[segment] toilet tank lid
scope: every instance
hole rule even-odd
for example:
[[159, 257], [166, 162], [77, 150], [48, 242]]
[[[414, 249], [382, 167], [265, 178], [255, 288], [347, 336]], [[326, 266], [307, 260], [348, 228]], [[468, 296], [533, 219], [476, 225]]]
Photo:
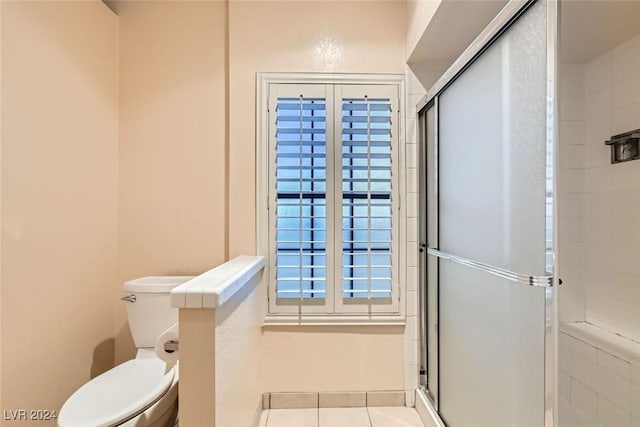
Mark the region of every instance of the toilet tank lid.
[[125, 282], [123, 288], [126, 292], [149, 293], [168, 293], [175, 287], [184, 283], [196, 276], [148, 276]]

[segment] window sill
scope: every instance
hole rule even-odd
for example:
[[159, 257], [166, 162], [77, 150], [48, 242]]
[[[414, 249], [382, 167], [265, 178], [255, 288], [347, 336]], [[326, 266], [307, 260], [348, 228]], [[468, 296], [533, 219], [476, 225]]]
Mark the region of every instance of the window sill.
[[404, 326], [406, 321], [405, 317], [398, 315], [306, 315], [302, 316], [298, 315], [267, 315], [262, 327], [293, 326], [327, 326], [331, 325], [344, 326]]

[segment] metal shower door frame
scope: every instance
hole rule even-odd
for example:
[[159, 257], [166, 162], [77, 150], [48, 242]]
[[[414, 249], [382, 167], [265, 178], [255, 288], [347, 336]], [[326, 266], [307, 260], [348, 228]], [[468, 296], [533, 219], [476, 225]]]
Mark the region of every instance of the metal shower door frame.
[[[437, 257], [437, 264], [442, 259], [459, 263], [521, 284], [544, 287], [544, 427], [557, 427], [558, 385], [558, 291], [559, 279], [557, 273], [558, 260], [556, 246], [558, 240], [557, 219], [557, 181], [558, 131], [557, 127], [558, 103], [558, 68], [559, 0], [546, 0], [546, 147], [546, 189], [545, 200], [552, 205], [551, 214], [546, 213], [546, 234], [552, 238], [546, 240], [546, 276], [526, 276], [463, 258], [440, 252], [437, 248], [427, 248], [426, 241], [427, 208], [426, 203], [426, 132], [426, 116], [419, 129], [420, 155], [420, 210], [419, 219], [421, 239], [420, 244], [421, 259], [420, 276], [420, 290], [426, 290], [427, 278], [426, 270], [428, 254]], [[533, 4], [540, 0], [511, 0], [431, 88], [417, 106], [417, 122], [421, 124], [421, 118], [430, 108], [435, 108], [435, 134], [436, 205], [439, 199], [438, 176], [438, 96], [496, 41]], [[420, 328], [421, 352], [426, 352], [427, 334], [426, 293], [420, 296]], [[439, 390], [435, 391], [435, 396], [425, 389], [436, 412], [439, 407]], [[438, 225], [439, 206], [435, 206], [436, 221]], [[439, 343], [437, 326], [434, 332]], [[426, 359], [426, 353], [421, 356], [421, 362]], [[438, 420], [442, 427], [446, 426], [442, 420]], [[435, 295], [438, 296], [436, 283]]]

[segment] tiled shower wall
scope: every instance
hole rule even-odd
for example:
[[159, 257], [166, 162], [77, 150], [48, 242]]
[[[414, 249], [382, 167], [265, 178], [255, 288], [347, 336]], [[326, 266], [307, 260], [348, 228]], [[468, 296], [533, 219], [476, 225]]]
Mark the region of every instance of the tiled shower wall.
[[418, 369], [419, 351], [418, 328], [418, 241], [418, 156], [416, 116], [416, 103], [425, 95], [426, 90], [407, 66], [406, 73], [406, 153], [407, 225], [406, 229], [407, 255], [407, 272], [406, 276], [407, 296], [405, 339], [405, 380], [406, 400], [408, 405], [413, 407], [414, 392], [418, 385]]
[[564, 283], [561, 289], [561, 317], [566, 321], [584, 320], [630, 338], [640, 340], [640, 161], [610, 165], [610, 149], [603, 143], [613, 135], [640, 128], [640, 35], [585, 64], [563, 66], [561, 70], [560, 194], [559, 215], [560, 273]]
[[560, 165], [558, 209], [559, 240], [558, 244], [560, 277], [563, 281], [559, 295], [561, 307], [560, 314], [563, 321], [585, 321], [585, 308], [582, 272], [584, 265], [584, 214], [583, 210], [584, 200], [584, 182], [585, 132], [584, 109], [585, 100], [584, 91], [584, 65], [579, 65], [561, 66], [560, 75]]
[[584, 110], [585, 126], [584, 175], [584, 221], [582, 233], [584, 237], [584, 265], [582, 278], [585, 292], [585, 315], [587, 321], [633, 339], [640, 341], [640, 160], [610, 165], [610, 149], [604, 144], [611, 136], [640, 128], [640, 35], [587, 64], [585, 68], [585, 105]]
[[640, 340], [640, 161], [611, 165], [610, 160], [610, 149], [603, 143], [613, 135], [640, 128], [640, 35], [584, 65], [566, 65], [561, 68], [559, 241], [560, 274], [564, 283], [560, 289], [561, 317], [564, 321], [586, 321], [633, 339]]
[[426, 94], [426, 90], [432, 86], [443, 72], [442, 67], [423, 68], [412, 70], [407, 66], [406, 71], [406, 152], [407, 224], [406, 230], [407, 252], [407, 271], [406, 275], [407, 297], [407, 316], [405, 334], [405, 379], [406, 401], [409, 406], [413, 406], [414, 393], [418, 383], [419, 358], [418, 315], [418, 242], [418, 157], [419, 153], [417, 135], [416, 105]]
[[[633, 359], [633, 354], [617, 351], [615, 343], [593, 336], [576, 334], [569, 329], [566, 333], [562, 332], [559, 339], [560, 347], [559, 353], [560, 365], [560, 394], [563, 399], [587, 416], [580, 418], [563, 413], [563, 405], [560, 410], [560, 427], [586, 427], [595, 425], [595, 420], [601, 427], [640, 427], [640, 360]], [[626, 347], [638, 347], [628, 343]], [[590, 325], [586, 330], [597, 328]]]

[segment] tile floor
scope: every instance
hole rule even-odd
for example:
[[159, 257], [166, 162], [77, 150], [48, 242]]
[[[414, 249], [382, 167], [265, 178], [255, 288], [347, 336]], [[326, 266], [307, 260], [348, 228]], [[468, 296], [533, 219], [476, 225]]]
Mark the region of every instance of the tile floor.
[[425, 427], [414, 408], [400, 407], [360, 407], [355, 408], [283, 409], [273, 409], [263, 411], [259, 427], [265, 427]]

